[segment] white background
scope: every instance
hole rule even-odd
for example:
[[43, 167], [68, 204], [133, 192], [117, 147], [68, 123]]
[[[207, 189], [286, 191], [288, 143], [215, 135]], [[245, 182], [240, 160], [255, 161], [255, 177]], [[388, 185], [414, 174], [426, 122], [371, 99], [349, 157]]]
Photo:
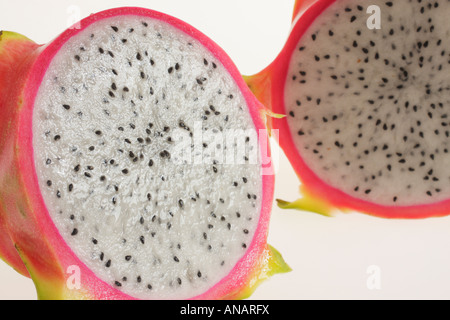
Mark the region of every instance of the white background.
[[[418, 220], [386, 220], [359, 214], [341, 214], [331, 219], [310, 213], [290, 210], [282, 210], [274, 206], [268, 241], [281, 252], [293, 271], [275, 276], [261, 285], [253, 295], [251, 299], [450, 299], [450, 218]], [[39, 43], [47, 43], [74, 22], [74, 17], [78, 12], [80, 18], [101, 10], [121, 6], [139, 6], [157, 10], [184, 20], [210, 37], [226, 51], [242, 73], [247, 75], [254, 74], [269, 64], [281, 49], [288, 34], [294, 0], [134, 0], [0, 0], [0, 29], [19, 32]], [[36, 299], [36, 293], [31, 280], [19, 275], [0, 260], [0, 299]], [[290, 200], [297, 199], [298, 181], [285, 157], [280, 152], [276, 182], [275, 197]], [[372, 265], [379, 273], [381, 287], [371, 290], [367, 285]]]

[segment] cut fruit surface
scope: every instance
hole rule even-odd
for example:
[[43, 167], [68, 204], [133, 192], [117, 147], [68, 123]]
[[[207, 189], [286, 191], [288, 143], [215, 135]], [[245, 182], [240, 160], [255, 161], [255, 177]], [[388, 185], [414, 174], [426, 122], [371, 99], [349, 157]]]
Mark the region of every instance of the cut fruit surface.
[[272, 119], [272, 127], [280, 129], [280, 143], [300, 178], [305, 195], [327, 205], [330, 209], [353, 210], [390, 218], [420, 218], [450, 214], [449, 161], [449, 140], [450, 136], [448, 116], [450, 103], [448, 68], [450, 55], [448, 39], [449, 27], [445, 20], [450, 12], [450, 1], [374, 1], [369, 4], [354, 0], [320, 1], [297, 1], [293, 27], [289, 38], [281, 53], [271, 65], [260, 73], [247, 79], [249, 85], [262, 102], [276, 112], [287, 116], [282, 119]]
[[[138, 8], [119, 8], [95, 14], [81, 22], [81, 28], [69, 29], [51, 43], [28, 53], [29, 66], [24, 70], [25, 80], [10, 112], [15, 125], [7, 128], [11, 143], [5, 154], [11, 153], [9, 176], [16, 185], [5, 186], [5, 206], [15, 209], [4, 214], [7, 227], [43, 298], [138, 298], [142, 299], [237, 298], [248, 296], [256, 283], [274, 273], [289, 270], [279, 254], [266, 243], [273, 190], [273, 175], [264, 173], [264, 165], [270, 157], [268, 150], [262, 108], [248, 89], [233, 64], [223, 51], [203, 34], [179, 20], [154, 11]], [[49, 251], [45, 257], [39, 256], [39, 249]]]

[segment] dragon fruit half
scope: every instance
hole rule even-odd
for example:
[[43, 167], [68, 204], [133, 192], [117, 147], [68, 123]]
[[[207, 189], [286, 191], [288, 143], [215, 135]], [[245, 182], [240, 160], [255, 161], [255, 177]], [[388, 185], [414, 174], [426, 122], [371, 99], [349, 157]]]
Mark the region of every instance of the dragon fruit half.
[[450, 0], [399, 1], [317, 0], [297, 0], [295, 6], [291, 32], [284, 47], [273, 63], [256, 75], [245, 78], [259, 100], [274, 112], [286, 117], [271, 119], [271, 126], [280, 130], [280, 144], [300, 179], [302, 198], [293, 202], [278, 200], [281, 207], [311, 210], [328, 215], [336, 210], [361, 212], [384, 218], [420, 218], [444, 216], [450, 214], [450, 84], [449, 80], [450, 54], [449, 40], [450, 26], [447, 21], [450, 11]]
[[18, 271], [33, 278], [40, 299], [232, 299], [248, 297], [260, 282], [275, 273], [290, 271], [279, 253], [266, 243], [274, 183], [265, 124], [266, 113], [226, 54], [206, 36], [180, 20], [155, 11], [139, 8], [117, 8], [91, 15], [46, 45], [39, 45], [19, 34], [3, 31], [0, 36], [0, 151], [0, 255]]

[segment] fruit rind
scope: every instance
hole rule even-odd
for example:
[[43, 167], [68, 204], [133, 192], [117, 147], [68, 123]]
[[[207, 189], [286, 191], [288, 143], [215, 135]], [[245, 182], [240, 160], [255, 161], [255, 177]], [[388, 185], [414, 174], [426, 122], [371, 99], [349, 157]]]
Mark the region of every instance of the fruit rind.
[[4, 151], [7, 145], [11, 142], [8, 134], [14, 120], [10, 115], [15, 113], [15, 109], [20, 107], [19, 101], [15, 95], [20, 91], [20, 87], [23, 83], [20, 73], [23, 64], [27, 64], [27, 57], [33, 53], [38, 47], [36, 43], [24, 36], [18, 33], [9, 31], [0, 31], [0, 150], [3, 150], [0, 154], [0, 184], [2, 191], [0, 195], [0, 258], [24, 276], [29, 277], [28, 271], [17, 253], [15, 245], [11, 239], [9, 230], [6, 224], [8, 209], [5, 205], [5, 188], [9, 188], [5, 179], [7, 173], [8, 163], [12, 155]]

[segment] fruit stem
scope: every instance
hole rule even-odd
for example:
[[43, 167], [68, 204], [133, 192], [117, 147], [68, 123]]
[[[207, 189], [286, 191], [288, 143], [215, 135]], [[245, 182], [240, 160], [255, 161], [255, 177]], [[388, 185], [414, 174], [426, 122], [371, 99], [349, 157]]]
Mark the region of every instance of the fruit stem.
[[265, 69], [260, 72], [254, 75], [248, 76], [244, 75], [243, 77], [247, 85], [256, 97], [267, 109], [272, 110], [271, 105], [272, 107], [271, 100], [271, 78], [270, 74], [269, 69]]
[[271, 72], [272, 68], [270, 65], [269, 67], [254, 75], [249, 76], [243, 75], [243, 77], [247, 85], [260, 103], [261, 103], [261, 108], [262, 116], [266, 124], [266, 127], [270, 130], [273, 128], [272, 123], [272, 119], [276, 118], [279, 119], [285, 117], [285, 115], [278, 114], [273, 112], [272, 95], [272, 76]]
[[285, 273], [293, 271], [285, 261], [279, 251], [272, 246], [267, 244], [261, 257], [259, 266], [255, 270], [255, 271], [249, 280], [246, 289], [240, 292], [238, 296], [232, 298], [235, 299], [245, 299], [251, 296], [257, 287], [263, 282], [276, 274], [281, 273]]
[[276, 199], [278, 206], [282, 209], [292, 209], [316, 213], [322, 215], [326, 217], [333, 217], [333, 207], [325, 201], [321, 199], [315, 197], [301, 188], [300, 193], [302, 197], [292, 202], [284, 201], [286, 200]]

